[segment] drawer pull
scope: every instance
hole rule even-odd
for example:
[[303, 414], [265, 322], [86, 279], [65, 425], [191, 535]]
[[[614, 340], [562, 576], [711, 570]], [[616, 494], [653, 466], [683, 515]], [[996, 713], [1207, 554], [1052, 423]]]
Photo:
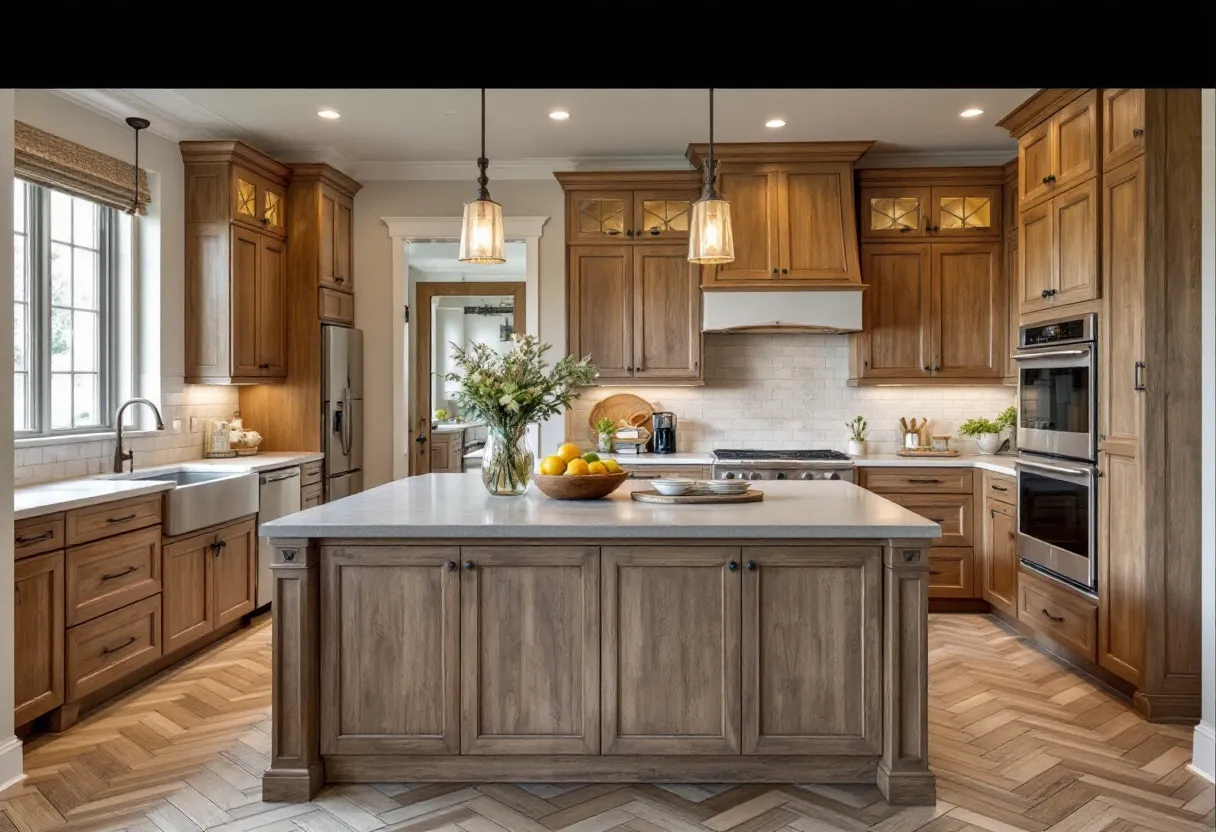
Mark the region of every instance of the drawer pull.
[[54, 536], [54, 530], [49, 530], [39, 535], [24, 537], [18, 537], [16, 541], [17, 547], [23, 547], [31, 545], [38, 542], [50, 539]]
[[945, 522], [943, 518], [935, 517], [929, 517], [924, 518], [940, 524]]
[[138, 516], [135, 512], [131, 514], [113, 518], [108, 518], [106, 522], [112, 524], [124, 522], [134, 519]]
[[1002, 492], [1007, 492], [1008, 488], [1004, 486], [994, 484], [991, 486], [992, 490]]
[[906, 478], [906, 482], [910, 484], [941, 484], [941, 479], [918, 478]]
[[111, 648], [104, 648], [101, 655], [105, 656], [119, 651], [135, 643], [137, 639], [135, 636], [131, 636], [121, 644]]
[[1055, 623], [1063, 623], [1066, 619], [1063, 617], [1059, 617], [1055, 616], [1048, 612], [1049, 611], [1045, 608], [1041, 610], [1042, 614], [1050, 620]]
[[933, 576], [939, 576], [942, 574], [940, 571], [934, 570], [930, 570], [930, 575]]
[[107, 574], [102, 575], [100, 581], [107, 581], [119, 578], [135, 572], [139, 568], [135, 565], [131, 565], [126, 569], [120, 572]]

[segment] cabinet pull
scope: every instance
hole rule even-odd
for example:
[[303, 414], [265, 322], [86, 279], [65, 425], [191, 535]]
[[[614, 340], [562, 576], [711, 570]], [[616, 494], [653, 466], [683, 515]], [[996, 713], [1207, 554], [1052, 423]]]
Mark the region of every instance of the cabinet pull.
[[452, 572], [456, 571], [457, 567], [456, 562], [452, 560], [448, 560], [445, 564], [446, 571]]
[[1144, 134], [1144, 130], [1141, 128], [1133, 128], [1132, 132], [1133, 138], [1141, 138]]
[[336, 283], [340, 284], [344, 283], [344, 277], [339, 276], [335, 276], [334, 279]]
[[906, 478], [905, 481], [910, 484], [940, 484], [941, 480], [933, 478]]
[[631, 478], [636, 479], [657, 479], [661, 476], [657, 474], [642, 474], [634, 472], [631, 476]]
[[737, 571], [738, 567], [738, 563], [734, 560], [728, 561], [727, 567], [728, 571], [733, 572]]
[[1049, 611], [1045, 608], [1041, 610], [1043, 616], [1047, 617], [1050, 620], [1055, 623], [1063, 623], [1066, 619], [1063, 617], [1059, 617], [1055, 616], [1048, 612]]
[[137, 640], [135, 636], [131, 636], [121, 644], [114, 647], [108, 647], [103, 649], [101, 655], [104, 656], [117, 652], [132, 644]]
[[991, 487], [993, 490], [1001, 492], [1007, 492], [1008, 488], [1004, 486], [993, 484]]
[[1142, 377], [1142, 372], [1145, 367], [1145, 363], [1141, 361], [1136, 361], [1134, 364], [1134, 390], [1140, 392], [1145, 391], [1146, 389]]
[[259, 369], [263, 370], [267, 370], [270, 368], [270, 364], [266, 363], [263, 363], [258, 365]]
[[[657, 227], [652, 227], [649, 233], [653, 236], [660, 236], [660, 229]], [[640, 231], [639, 234], [640, 236]]]
[[471, 560], [466, 560], [463, 564], [463, 568], [467, 571], [473, 570], [475, 566], [474, 562]]
[[775, 277], [778, 273], [778, 268], [774, 267], [772, 270], [772, 273]]
[[135, 572], [139, 568], [133, 564], [124, 570], [116, 573], [103, 574], [100, 579], [102, 581], [107, 581], [119, 578]]
[[106, 522], [110, 524], [114, 524], [128, 521], [136, 518], [138, 514], [132, 513], [132, 514], [121, 516], [123, 517], [108, 518]]
[[54, 530], [49, 530], [41, 534], [27, 537], [23, 536], [16, 539], [16, 544], [18, 548], [28, 546], [41, 541], [51, 539], [54, 535]]
[[784, 268], [781, 269], [781, 274], [788, 274], [788, 269]]
[[1008, 531], [1007, 534], [1009, 539], [1012, 540], [1016, 539], [1016, 534], [1012, 531]]
[[940, 576], [942, 572], [935, 570], [930, 570], [929, 574], [932, 576]]
[[748, 560], [745, 565], [746, 570], [750, 571], [754, 571], [759, 567], [754, 560]]
[[907, 233], [913, 230], [910, 226], [903, 226], [898, 229], [899, 233]]

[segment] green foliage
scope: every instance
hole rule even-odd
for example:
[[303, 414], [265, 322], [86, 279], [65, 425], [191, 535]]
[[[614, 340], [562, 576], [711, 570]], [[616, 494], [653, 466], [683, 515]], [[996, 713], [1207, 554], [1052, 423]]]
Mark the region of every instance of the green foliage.
[[593, 427], [596, 433], [602, 435], [612, 435], [615, 431], [615, 423], [610, 419], [606, 417], [602, 417], [595, 422]]
[[444, 379], [460, 384], [456, 399], [460, 411], [470, 413], [506, 435], [513, 435], [530, 423], [543, 421], [568, 409], [580, 393], [580, 389], [593, 381], [599, 373], [587, 358], [579, 360], [569, 355], [550, 366], [544, 358], [552, 345], [541, 343], [535, 335], [512, 334], [512, 349], [501, 356], [485, 343], [474, 343], [467, 349], [452, 343], [452, 357], [459, 371], [447, 374]]
[[845, 423], [846, 428], [850, 429], [850, 440], [856, 442], [865, 442], [869, 429], [866, 421], [863, 416], [859, 415], [849, 422]]
[[975, 436], [986, 433], [990, 433], [995, 434], [1000, 433], [1001, 426], [998, 422], [983, 418], [972, 418], [964, 422], [960, 425], [959, 432], [964, 436]]
[[1018, 416], [1016, 406], [1010, 406], [1000, 413], [995, 421], [1001, 428], [1016, 428], [1018, 421]]

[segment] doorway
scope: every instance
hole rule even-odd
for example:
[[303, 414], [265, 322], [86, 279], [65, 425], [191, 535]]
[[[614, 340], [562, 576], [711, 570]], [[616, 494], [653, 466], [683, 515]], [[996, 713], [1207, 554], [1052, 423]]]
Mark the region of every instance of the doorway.
[[410, 474], [415, 475], [437, 472], [458, 473], [478, 467], [486, 436], [486, 427], [471, 414], [461, 413], [455, 395], [456, 383], [445, 379], [455, 368], [451, 361], [451, 343], [466, 347], [474, 343], [485, 343], [497, 352], [504, 352], [511, 346], [511, 334], [521, 330], [525, 314], [525, 282], [428, 282], [416, 283], [417, 338], [411, 377], [413, 386], [412, 440]]

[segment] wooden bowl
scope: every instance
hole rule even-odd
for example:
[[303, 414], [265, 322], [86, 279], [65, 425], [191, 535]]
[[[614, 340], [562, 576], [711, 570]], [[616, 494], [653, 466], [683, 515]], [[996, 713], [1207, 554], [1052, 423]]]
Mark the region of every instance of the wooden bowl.
[[629, 476], [629, 472], [604, 474], [592, 474], [579, 476], [534, 474], [533, 479], [540, 491], [550, 498], [568, 500], [586, 500], [603, 498], [617, 489]]

